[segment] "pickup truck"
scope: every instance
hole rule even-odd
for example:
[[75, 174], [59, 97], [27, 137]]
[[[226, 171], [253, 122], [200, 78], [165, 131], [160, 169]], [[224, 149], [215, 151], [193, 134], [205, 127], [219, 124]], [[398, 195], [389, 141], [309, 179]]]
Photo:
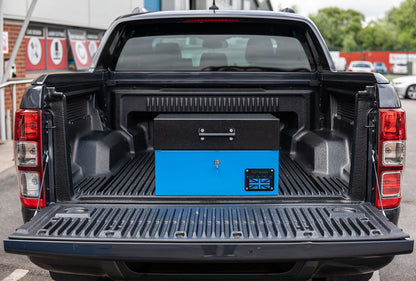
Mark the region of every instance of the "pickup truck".
[[401, 181], [404, 163], [406, 134], [405, 115], [395, 90], [382, 75], [371, 73], [337, 73], [323, 39], [315, 26], [308, 18], [285, 12], [213, 11], [136, 13], [118, 18], [107, 31], [88, 73], [42, 75], [27, 89], [15, 118], [16, 161], [23, 215], [25, 223], [4, 241], [5, 251], [29, 256], [32, 262], [50, 271], [54, 280], [64, 280], [72, 275], [119, 280], [195, 280], [368, 280], [373, 272], [388, 264], [395, 256], [413, 252], [413, 241], [397, 226], [401, 197]]

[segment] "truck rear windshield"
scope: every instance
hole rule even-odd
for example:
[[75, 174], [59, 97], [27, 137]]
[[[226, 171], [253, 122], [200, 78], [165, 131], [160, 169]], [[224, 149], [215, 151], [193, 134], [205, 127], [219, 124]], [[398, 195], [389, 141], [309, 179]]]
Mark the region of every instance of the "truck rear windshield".
[[181, 24], [175, 28], [165, 25], [158, 25], [158, 28], [148, 25], [129, 30], [118, 58], [115, 69], [117, 71], [275, 71], [296, 72], [300, 71], [309, 72], [313, 69], [302, 34], [285, 26], [258, 24], [251, 25], [240, 23], [225, 24], [211, 23]]

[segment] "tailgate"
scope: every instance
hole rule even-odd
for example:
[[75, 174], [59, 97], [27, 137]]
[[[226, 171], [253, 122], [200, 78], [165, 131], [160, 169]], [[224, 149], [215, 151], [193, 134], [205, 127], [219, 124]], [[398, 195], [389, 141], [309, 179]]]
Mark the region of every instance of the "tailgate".
[[5, 251], [30, 255], [49, 254], [94, 257], [113, 259], [131, 259], [151, 257], [155, 259], [174, 258], [200, 259], [205, 257], [205, 253], [212, 252], [215, 256], [221, 246], [230, 246], [231, 255], [236, 259], [260, 258], [287, 259], [305, 259], [399, 254], [412, 252], [413, 241], [396, 226], [388, 221], [379, 211], [369, 204], [296, 204], [256, 205], [234, 204], [212, 205], [139, 205], [65, 204], [57, 204], [46, 208], [30, 221], [20, 228], [5, 241]]

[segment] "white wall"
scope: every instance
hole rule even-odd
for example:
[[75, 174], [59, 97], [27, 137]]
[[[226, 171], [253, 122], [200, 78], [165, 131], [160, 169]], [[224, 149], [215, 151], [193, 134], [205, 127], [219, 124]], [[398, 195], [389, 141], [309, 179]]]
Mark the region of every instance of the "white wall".
[[[216, 0], [216, 7], [217, 5], [219, 9], [223, 10], [227, 10], [244, 9], [244, 2], [248, 1], [246, 0], [231, 0], [233, 1], [227, 0]], [[205, 9], [209, 9], [210, 6], [211, 8], [213, 1], [211, 0], [196, 0], [199, 1], [204, 1], [205, 3]]]
[[[250, 9], [250, 0], [216, 0], [216, 5], [222, 10], [248, 9]], [[190, 0], [162, 0], [162, 10], [189, 10], [189, 4]], [[213, 2], [212, 0], [197, 0], [197, 9], [208, 10], [211, 6]]]
[[[114, 19], [122, 15], [129, 14], [135, 7], [144, 7], [144, 0], [38, 0], [34, 13], [31, 20], [37, 22], [50, 23], [64, 25], [85, 27], [101, 29], [106, 29]], [[23, 20], [32, 0], [3, 0], [3, 11], [5, 19], [12, 19]], [[250, 0], [216, 0], [216, 4], [221, 10], [234, 9], [248, 9], [250, 6]], [[162, 10], [188, 10], [190, 0], [161, 0]], [[198, 7], [201, 9], [208, 9], [212, 4], [213, 0], [197, 0]]]
[[[78, 26], [102, 29], [106, 29], [113, 20], [119, 16], [130, 13], [136, 7], [144, 7], [144, 0], [38, 0], [37, 5], [35, 9], [31, 20], [33, 21], [58, 24], [74, 26]], [[3, 2], [3, 11], [5, 19], [14, 19], [23, 20], [32, 0], [8, 0]]]
[[189, 0], [161, 0], [161, 6], [162, 10], [189, 10]]

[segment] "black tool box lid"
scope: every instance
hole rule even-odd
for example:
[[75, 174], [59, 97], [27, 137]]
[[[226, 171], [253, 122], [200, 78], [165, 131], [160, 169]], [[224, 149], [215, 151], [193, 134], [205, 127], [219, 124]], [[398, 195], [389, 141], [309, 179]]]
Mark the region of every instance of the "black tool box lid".
[[270, 114], [160, 114], [154, 120], [154, 148], [157, 150], [278, 150], [279, 146], [279, 119]]

